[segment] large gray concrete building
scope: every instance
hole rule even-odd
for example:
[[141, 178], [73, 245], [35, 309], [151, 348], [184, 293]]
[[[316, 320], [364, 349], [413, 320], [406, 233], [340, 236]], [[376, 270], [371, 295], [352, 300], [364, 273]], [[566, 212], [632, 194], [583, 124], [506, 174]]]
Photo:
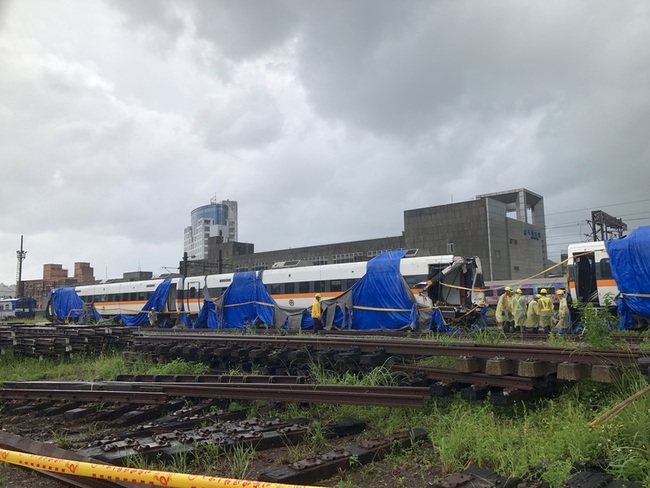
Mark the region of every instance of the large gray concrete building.
[[186, 263], [188, 275], [269, 269], [278, 263], [308, 261], [314, 264], [329, 264], [368, 260], [385, 250], [406, 249], [413, 255], [435, 255], [452, 254], [466, 256], [478, 256], [482, 262], [485, 280], [519, 280], [535, 275], [547, 268], [547, 253], [543, 198], [526, 188], [475, 196], [475, 200], [404, 211], [404, 232], [399, 236], [254, 253], [254, 244], [223, 242], [218, 238], [209, 238], [208, 259]]

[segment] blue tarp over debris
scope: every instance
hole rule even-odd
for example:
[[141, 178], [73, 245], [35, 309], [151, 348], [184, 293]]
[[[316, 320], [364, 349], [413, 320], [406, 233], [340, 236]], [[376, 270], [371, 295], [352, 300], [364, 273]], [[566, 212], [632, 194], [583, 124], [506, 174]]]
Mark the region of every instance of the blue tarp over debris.
[[222, 298], [216, 304], [217, 323], [219, 328], [244, 328], [244, 318], [247, 317], [250, 325], [257, 321], [266, 324], [273, 324], [273, 315], [276, 303], [266, 289], [262, 281], [255, 272], [240, 272], [234, 274], [232, 282], [224, 293]]
[[[54, 317], [50, 317], [50, 321], [54, 319], [63, 322], [70, 319], [75, 319], [81, 317], [84, 312], [84, 302], [77, 294], [74, 287], [53, 289], [49, 292], [48, 301], [51, 307]], [[92, 311], [93, 318], [97, 321], [101, 320], [101, 316], [93, 306]]]
[[604, 241], [609, 256], [612, 273], [620, 293], [618, 310], [621, 315], [621, 329], [629, 328], [631, 324], [629, 317], [629, 311], [650, 319], [650, 226], [644, 226], [636, 229], [624, 238]]
[[161, 284], [156, 287], [151, 297], [147, 302], [142, 309], [143, 311], [134, 315], [121, 314], [115, 317], [115, 322], [120, 321], [128, 326], [139, 326], [145, 323], [148, 323], [148, 312], [153, 308], [157, 311], [161, 311], [165, 309], [165, 307], [171, 284], [171, 278], [166, 278]]
[[324, 305], [327, 315], [336, 314], [331, 318], [327, 316], [327, 324], [338, 326], [340, 317], [340, 327], [358, 330], [379, 329], [396, 330], [406, 328], [418, 329], [418, 307], [409, 289], [400, 273], [400, 262], [408, 250], [386, 251], [367, 263], [366, 273], [348, 292], [335, 299], [330, 304], [328, 300]]
[[209, 296], [204, 296], [204, 301], [199, 314], [195, 322], [193, 324], [188, 316], [184, 324], [193, 328], [205, 328], [216, 329], [218, 326], [215, 304]]

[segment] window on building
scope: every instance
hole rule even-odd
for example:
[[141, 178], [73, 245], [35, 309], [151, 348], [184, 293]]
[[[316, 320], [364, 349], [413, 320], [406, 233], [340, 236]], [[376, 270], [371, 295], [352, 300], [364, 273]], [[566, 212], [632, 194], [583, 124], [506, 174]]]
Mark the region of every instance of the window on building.
[[454, 243], [452, 242], [448, 242], [447, 245], [447, 253], [449, 254], [453, 254], [454, 252]]

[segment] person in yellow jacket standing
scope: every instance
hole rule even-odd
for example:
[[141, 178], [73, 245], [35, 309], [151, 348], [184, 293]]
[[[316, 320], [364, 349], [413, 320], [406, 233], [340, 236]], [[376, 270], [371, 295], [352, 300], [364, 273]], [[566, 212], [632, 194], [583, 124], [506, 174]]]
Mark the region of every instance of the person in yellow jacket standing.
[[316, 293], [315, 296], [311, 311], [311, 316], [313, 320], [313, 332], [316, 332], [323, 329], [321, 320], [322, 314], [322, 310], [320, 302], [321, 297], [320, 293]]
[[522, 295], [522, 290], [518, 288], [515, 293], [514, 297], [512, 299], [512, 303], [514, 319], [514, 327], [516, 332], [522, 332], [524, 331], [526, 316], [527, 307], [527, 303], [526, 298]]
[[512, 326], [513, 317], [512, 300], [512, 287], [506, 286], [503, 293], [498, 300], [496, 311], [496, 318], [498, 326], [505, 332], [508, 332]]
[[526, 329], [532, 329], [533, 332], [538, 332], [539, 326], [539, 316], [538, 301], [541, 296], [539, 293], [528, 302], [526, 322], [525, 323]]
[[556, 328], [565, 332], [570, 330], [570, 318], [569, 309], [566, 296], [564, 290], [560, 289], [557, 293], [559, 299], [558, 322]]
[[538, 304], [540, 320], [540, 325], [546, 332], [550, 332], [553, 325], [553, 320], [554, 308], [553, 304], [551, 300], [547, 295], [547, 289], [541, 289], [540, 292], [541, 296], [539, 299]]

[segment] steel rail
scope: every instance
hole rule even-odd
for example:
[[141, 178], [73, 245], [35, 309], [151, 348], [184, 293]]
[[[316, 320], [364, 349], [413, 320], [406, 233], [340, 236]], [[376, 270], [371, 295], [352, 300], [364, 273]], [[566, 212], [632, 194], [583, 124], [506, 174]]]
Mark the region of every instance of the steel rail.
[[190, 387], [178, 384], [165, 387], [166, 393], [174, 396], [204, 398], [216, 398], [246, 400], [258, 400], [307, 403], [344, 404], [350, 405], [410, 408], [421, 408], [430, 395], [428, 394], [383, 393], [357, 393], [350, 391], [324, 390], [326, 391], [310, 390], [271, 389], [265, 390], [254, 387], [234, 387], [230, 385], [220, 388], [213, 388], [203, 385], [199, 387]]
[[39, 389], [32, 389], [2, 388], [0, 391], [0, 398], [5, 399], [44, 399], [89, 402], [124, 403], [137, 404], [165, 404], [168, 396], [163, 393], [151, 392], [115, 391], [79, 390]]
[[[438, 343], [419, 340], [394, 338], [390, 340], [328, 337], [314, 335], [303, 337], [203, 335], [181, 333], [173, 336], [175, 344], [181, 341], [199, 341], [204, 345], [217, 342], [224, 346], [233, 344], [252, 345], [265, 345], [302, 346], [315, 350], [325, 350], [329, 349], [346, 350], [355, 348], [362, 352], [375, 352], [380, 350], [390, 354], [416, 356], [467, 356], [485, 359], [497, 357], [516, 360], [537, 360], [549, 362], [561, 362], [568, 361], [585, 364], [599, 364], [631, 367], [636, 365], [639, 358], [647, 357], [650, 353], [642, 351], [622, 351], [579, 348], [571, 349], [522, 344], [512, 345], [490, 345], [459, 343]], [[148, 335], [134, 338], [139, 344], [169, 342], [171, 335]]]
[[400, 386], [362, 385], [315, 384], [304, 383], [300, 384], [278, 384], [262, 383], [258, 384], [244, 383], [229, 383], [181, 382], [159, 381], [154, 382], [96, 381], [14, 381], [4, 383], [6, 390], [0, 389], [0, 391], [45, 390], [89, 391], [134, 392], [166, 392], [173, 387], [180, 387], [189, 389], [196, 388], [211, 389], [242, 388], [268, 390], [305, 391], [335, 391], [359, 394], [373, 393], [398, 394], [429, 395], [429, 389], [425, 387]]
[[430, 397], [430, 389], [421, 387], [368, 387], [352, 385], [276, 385], [228, 384], [146, 383], [139, 386], [142, 391], [110, 390], [103, 390], [101, 384], [81, 382], [73, 387], [69, 384], [61, 384], [65, 389], [49, 388], [8, 388], [0, 389], [0, 398], [9, 399], [40, 399], [143, 404], [163, 404], [171, 397], [210, 398], [277, 401], [308, 403], [319, 403], [417, 408], [423, 406], [425, 401]]

